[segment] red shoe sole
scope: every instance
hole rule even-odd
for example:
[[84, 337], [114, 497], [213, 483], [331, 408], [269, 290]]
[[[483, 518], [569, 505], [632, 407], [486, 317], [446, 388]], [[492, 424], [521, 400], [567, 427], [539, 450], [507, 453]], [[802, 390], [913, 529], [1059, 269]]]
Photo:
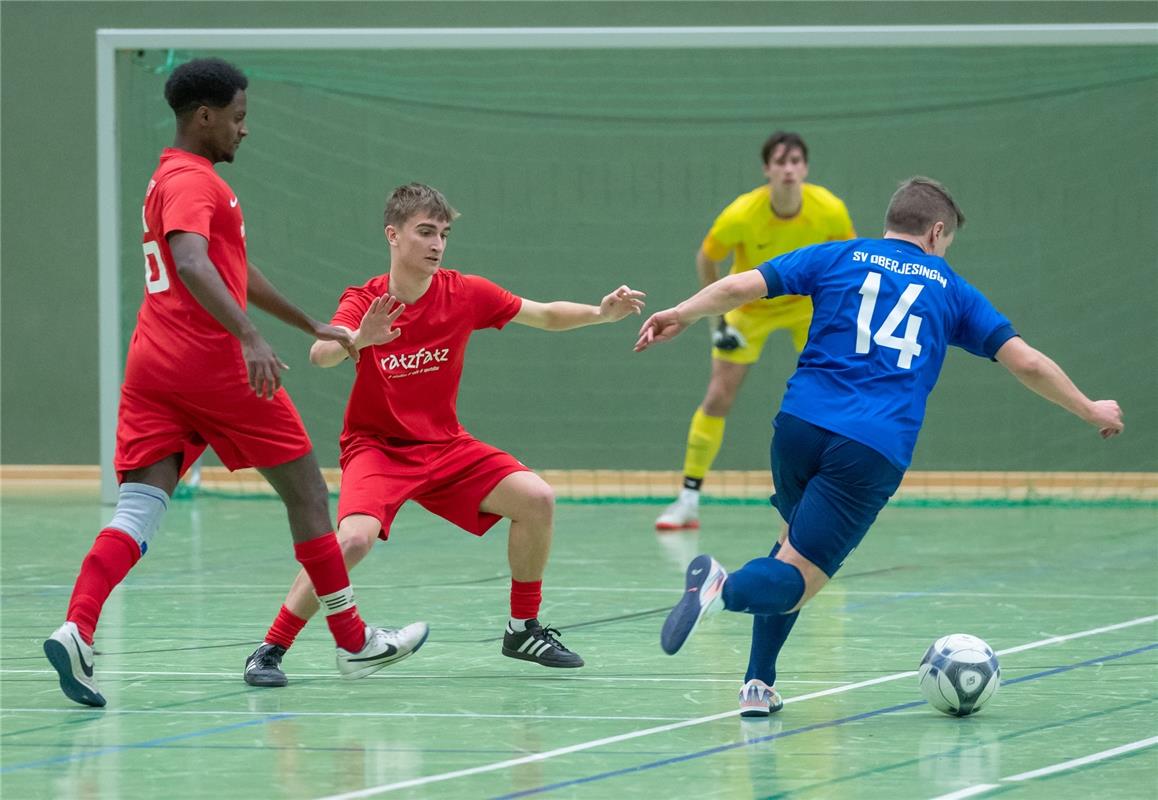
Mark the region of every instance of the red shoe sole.
[[696, 530], [700, 529], [700, 524], [698, 520], [681, 525], [676, 525], [668, 523], [656, 523], [655, 527], [658, 532], [673, 532], [683, 530]]

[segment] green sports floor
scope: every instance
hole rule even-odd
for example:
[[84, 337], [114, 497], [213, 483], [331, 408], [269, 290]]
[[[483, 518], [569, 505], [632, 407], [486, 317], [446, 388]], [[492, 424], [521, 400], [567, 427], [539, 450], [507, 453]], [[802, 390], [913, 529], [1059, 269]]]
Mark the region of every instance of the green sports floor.
[[[284, 662], [292, 683], [284, 689], [252, 689], [240, 679], [244, 659], [262, 636], [296, 570], [281, 508], [275, 501], [203, 497], [174, 503], [159, 540], [108, 603], [97, 637], [97, 674], [110, 705], [89, 710], [66, 701], [41, 651], [41, 641], [60, 623], [80, 560], [109, 513], [86, 495], [6, 495], [1, 499], [0, 797], [25, 798], [482, 798], [543, 796], [563, 798], [932, 798], [937, 797], [1156, 798], [1158, 789], [1158, 511], [1152, 508], [889, 508], [835, 581], [804, 611], [781, 657], [779, 687], [788, 704], [768, 720], [740, 721], [735, 700], [747, 659], [749, 620], [729, 613], [708, 620], [677, 657], [664, 656], [657, 642], [663, 615], [682, 590], [683, 563], [698, 551], [710, 552], [730, 568], [766, 552], [777, 529], [770, 510], [756, 506], [705, 506], [701, 534], [659, 536], [651, 529], [658, 505], [561, 505], [542, 615], [588, 663], [581, 671], [552, 671], [498, 654], [508, 601], [504, 526], [478, 541], [417, 508], [403, 509], [389, 544], [380, 544], [354, 575], [361, 610], [375, 624], [429, 621], [431, 638], [416, 656], [358, 683], [338, 679], [325, 625], [311, 623]], [[980, 714], [963, 720], [940, 715], [921, 701], [913, 672], [929, 642], [956, 631], [986, 639], [1000, 654], [1004, 686]]]

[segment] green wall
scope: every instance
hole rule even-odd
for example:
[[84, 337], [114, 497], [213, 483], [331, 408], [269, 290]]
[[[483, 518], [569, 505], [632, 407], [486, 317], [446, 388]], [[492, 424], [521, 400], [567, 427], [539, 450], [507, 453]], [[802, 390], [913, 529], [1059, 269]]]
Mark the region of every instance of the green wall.
[[[340, 289], [382, 269], [385, 256], [378, 229], [383, 194], [394, 184], [416, 178], [441, 186], [462, 211], [446, 264], [485, 274], [532, 298], [593, 300], [622, 280], [646, 289], [653, 310], [679, 300], [695, 285], [691, 255], [713, 215], [736, 194], [759, 183], [758, 145], [772, 126], [799, 128], [813, 145], [813, 178], [846, 198], [860, 232], [874, 235], [894, 182], [915, 172], [933, 174], [952, 186], [971, 221], [952, 252], [954, 266], [990, 295], [1031, 342], [1055, 356], [1090, 393], [1118, 398], [1127, 410], [1128, 435], [1107, 445], [1014, 385], [1001, 368], [958, 354], [949, 358], [914, 465], [922, 468], [1158, 469], [1158, 279], [1155, 273], [1158, 127], [1154, 48], [1025, 52], [946, 51], [645, 54], [561, 54], [520, 70], [525, 61], [446, 53], [428, 70], [408, 58], [360, 63], [343, 85], [317, 57], [249, 53], [234, 58], [251, 73], [251, 137], [225, 175], [244, 200], [252, 255], [287, 293], [317, 316], [328, 314]], [[3, 3], [2, 18], [3, 209], [0, 461], [4, 463], [96, 463], [97, 456], [94, 35], [98, 27], [701, 25], [1151, 21], [1158, 12], [1149, 4], [354, 3]], [[467, 427], [540, 467], [679, 468], [687, 419], [702, 394], [708, 368], [704, 331], [643, 357], [629, 354], [631, 323], [561, 335], [518, 329], [476, 337], [459, 404]], [[133, 209], [170, 126], [155, 76], [121, 56], [126, 276], [138, 273]], [[733, 413], [719, 467], [762, 468], [766, 462], [768, 417], [793, 362], [786, 340], [774, 340]], [[289, 383], [326, 463], [332, 463], [348, 374], [307, 369], [303, 338], [266, 322], [263, 327], [292, 366]], [[510, 96], [475, 103], [489, 77], [516, 76]], [[131, 276], [125, 283], [127, 325], [141, 292]], [[617, 91], [624, 74], [647, 82], [645, 95]], [[550, 92], [566, 77], [573, 93]]]

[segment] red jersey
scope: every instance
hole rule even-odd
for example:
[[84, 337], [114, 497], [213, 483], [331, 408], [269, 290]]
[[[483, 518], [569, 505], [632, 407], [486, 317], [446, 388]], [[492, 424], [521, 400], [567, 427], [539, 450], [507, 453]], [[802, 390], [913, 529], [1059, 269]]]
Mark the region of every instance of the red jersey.
[[214, 319], [190, 293], [177, 275], [167, 237], [174, 232], [196, 233], [208, 240], [208, 256], [216, 267], [230, 294], [242, 309], [246, 309], [248, 276], [244, 222], [236, 196], [206, 158], [180, 149], [166, 148], [147, 188], [142, 212], [145, 271], [145, 294], [130, 343], [124, 384], [145, 388], [176, 390], [209, 390], [248, 379], [239, 341]]
[[[402, 334], [388, 344], [364, 348], [356, 365], [356, 376], [348, 403], [340, 444], [343, 455], [360, 442], [367, 440], [388, 446], [449, 441], [465, 433], [457, 417], [456, 402], [468, 339], [473, 331], [485, 328], [502, 328], [521, 310], [521, 299], [484, 278], [439, 268], [422, 298], [407, 307], [395, 324]], [[331, 323], [356, 330], [373, 299], [388, 293], [389, 274], [373, 278], [361, 287], [350, 287], [344, 292]]]

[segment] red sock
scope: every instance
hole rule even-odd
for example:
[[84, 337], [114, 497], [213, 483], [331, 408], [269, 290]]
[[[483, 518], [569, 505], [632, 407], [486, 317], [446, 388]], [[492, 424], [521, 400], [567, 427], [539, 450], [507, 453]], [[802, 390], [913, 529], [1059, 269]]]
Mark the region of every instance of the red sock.
[[365, 624], [359, 614], [353, 600], [349, 578], [342, 551], [335, 534], [331, 532], [307, 541], [294, 544], [295, 556], [307, 572], [322, 603], [322, 610], [327, 614], [326, 620], [337, 645], [350, 652], [360, 651], [365, 646]]
[[283, 605], [265, 637], [264, 642], [275, 644], [287, 649], [291, 647], [297, 636], [309, 621], [297, 616], [284, 605]]
[[512, 619], [530, 619], [537, 618], [541, 603], [541, 593], [542, 581], [524, 582], [512, 579], [510, 596], [511, 614]]
[[124, 578], [141, 557], [140, 547], [132, 537], [116, 529], [107, 528], [100, 531], [83, 562], [70, 599], [66, 619], [75, 623], [82, 638], [91, 646], [97, 623], [103, 606], [111, 592]]

